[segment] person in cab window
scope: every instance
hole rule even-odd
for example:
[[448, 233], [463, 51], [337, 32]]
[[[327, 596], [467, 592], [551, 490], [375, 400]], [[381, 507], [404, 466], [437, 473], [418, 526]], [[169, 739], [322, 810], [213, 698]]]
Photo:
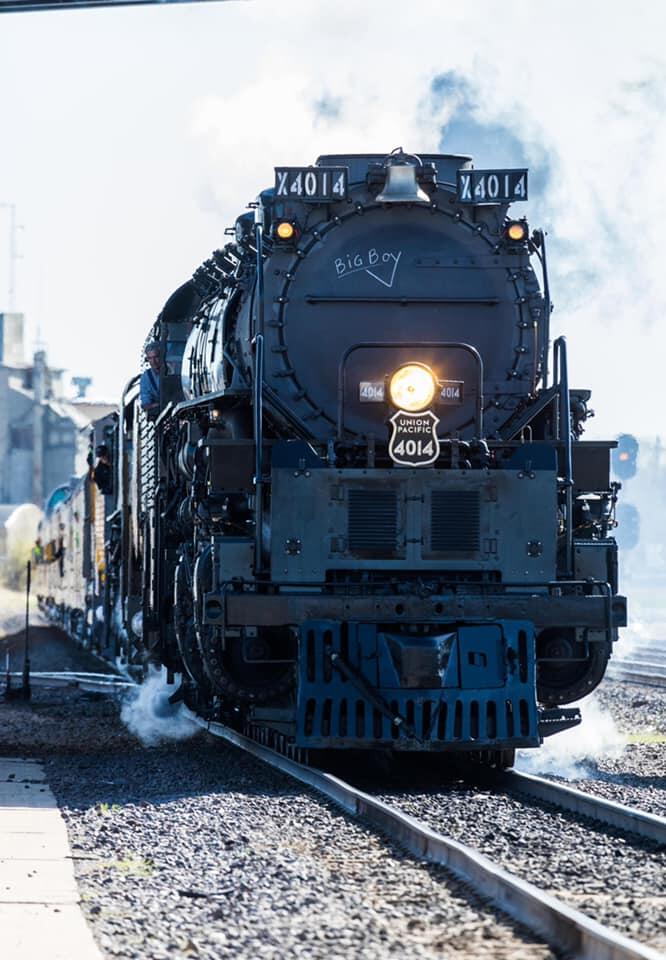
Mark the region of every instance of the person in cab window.
[[159, 343], [151, 342], [145, 348], [145, 359], [149, 366], [142, 374], [140, 380], [140, 400], [142, 409], [150, 419], [155, 419], [159, 411], [160, 399], [160, 393], [159, 376], [161, 368], [161, 348]]
[[95, 453], [98, 458], [93, 470], [93, 478], [98, 488], [102, 494], [111, 495], [113, 488], [113, 465], [109, 449], [106, 444], [101, 444], [96, 447]]

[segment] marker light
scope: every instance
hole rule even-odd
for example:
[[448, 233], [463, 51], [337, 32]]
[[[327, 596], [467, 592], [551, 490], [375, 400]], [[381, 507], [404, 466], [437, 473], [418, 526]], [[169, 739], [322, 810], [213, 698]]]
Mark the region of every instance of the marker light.
[[525, 240], [527, 236], [527, 226], [524, 222], [518, 221], [513, 221], [508, 224], [505, 231], [507, 238], [514, 242], [520, 242]]
[[293, 238], [295, 233], [295, 228], [293, 224], [287, 221], [282, 221], [277, 224], [276, 231], [277, 236], [282, 240], [289, 240]]
[[431, 404], [435, 396], [437, 385], [435, 376], [427, 366], [417, 363], [411, 363], [401, 367], [392, 375], [389, 385], [389, 393], [391, 401], [397, 408], [410, 412], [416, 412], [424, 410]]

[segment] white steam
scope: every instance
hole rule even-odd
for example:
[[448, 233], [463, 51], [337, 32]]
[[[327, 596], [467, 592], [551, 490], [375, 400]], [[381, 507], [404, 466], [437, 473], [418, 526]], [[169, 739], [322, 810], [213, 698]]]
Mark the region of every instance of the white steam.
[[158, 669], [151, 666], [149, 674], [144, 683], [130, 692], [121, 709], [121, 719], [128, 729], [147, 747], [154, 747], [165, 741], [174, 741], [187, 739], [197, 734], [197, 728], [187, 716], [182, 702], [174, 705], [169, 702], [169, 697], [178, 689], [178, 685], [168, 685], [166, 681], [166, 668]]
[[571, 780], [585, 779], [600, 759], [618, 759], [628, 743], [627, 736], [620, 731], [609, 712], [594, 697], [572, 706], [579, 706], [583, 717], [582, 723], [578, 726], [546, 739], [539, 750], [518, 750], [516, 769], [530, 773], [551, 774]]
[[[212, 208], [228, 218], [238, 212], [239, 197], [250, 199], [273, 180], [272, 164], [311, 163], [319, 152], [386, 151], [399, 145], [418, 152], [447, 150], [450, 123], [466, 115], [488, 133], [483, 155], [491, 159], [498, 124], [520, 143], [531, 166], [545, 158], [550, 176], [524, 211], [549, 231], [552, 295], [557, 306], [551, 334], [567, 333], [572, 385], [592, 388], [597, 418], [589, 424], [589, 436], [635, 430], [638, 415], [644, 427], [660, 424], [660, 366], [665, 336], [660, 321], [666, 309], [666, 272], [662, 270], [660, 233], [666, 210], [666, 192], [652, 185], [662, 184], [666, 150], [664, 80], [666, 68], [662, 42], [666, 11], [639, 0], [638, 8], [594, 2], [583, 11], [571, 0], [534, 11], [522, 3], [485, 2], [455, 9], [436, 0], [423, 0], [417, 17], [408, 9], [403, 17], [386, 16], [386, 4], [373, 0], [359, 7], [355, 0], [341, 0], [324, 27], [318, 6], [301, 0], [279, 5], [253, 4], [226, 19], [247, 30], [266, 51], [250, 74], [226, 61], [223, 80], [192, 100], [190, 136], [200, 149], [199, 170]], [[625, 370], [641, 370], [641, 405], [622, 387]], [[455, 79], [444, 91], [435, 88], [443, 74]], [[516, 37], [522, 37], [518, 61], [506, 51], [516, 48]], [[562, 49], [575, 68], [562, 66]]]
[[[511, 130], [532, 169], [545, 156], [550, 176], [541, 187], [535, 180], [527, 211], [532, 225], [549, 229], [554, 302], [553, 333], [569, 335], [572, 385], [593, 388], [599, 433], [661, 429], [661, 363], [665, 342], [666, 271], [662, 269], [661, 231], [666, 209], [665, 5], [648, 0], [530, 4], [520, 0], [478, 0], [473, 5], [424, 0], [417, 6], [374, 0], [339, 0], [330, 8], [307, 1], [165, 5], [161, 8], [82, 11], [74, 33], [68, 18], [52, 20], [46, 32], [39, 17], [5, 21], [0, 39], [0, 81], [6, 89], [21, 76], [21, 96], [0, 101], [0, 125], [12, 133], [12, 149], [0, 155], [4, 196], [15, 201], [26, 227], [18, 273], [19, 304], [51, 344], [52, 362], [89, 371], [101, 390], [114, 393], [132, 370], [127, 350], [138, 349], [145, 334], [141, 318], [154, 316], [168, 295], [214, 247], [225, 243], [223, 230], [273, 178], [273, 165], [306, 164], [323, 152], [449, 149], [451, 120], [466, 112], [479, 125], [489, 125], [483, 156], [494, 164], [493, 124]], [[89, 302], [95, 301], [98, 327], [118, 331], [101, 352], [88, 350]], [[432, 84], [445, 73], [463, 79], [474, 96], [464, 99], [459, 86], [437, 97]], [[41, 145], [57, 141], [63, 147], [35, 174]], [[110, 263], [123, 282], [98, 299]], [[7, 260], [6, 210], [0, 221], [0, 264]], [[75, 303], [71, 296], [71, 263], [79, 263]], [[71, 336], [58, 337], [65, 317]]]
[[612, 655], [611, 664], [627, 659], [632, 660], [637, 647], [651, 646], [654, 642], [655, 624], [644, 620], [634, 619], [630, 617], [628, 626], [622, 629], [619, 642], [614, 646]]

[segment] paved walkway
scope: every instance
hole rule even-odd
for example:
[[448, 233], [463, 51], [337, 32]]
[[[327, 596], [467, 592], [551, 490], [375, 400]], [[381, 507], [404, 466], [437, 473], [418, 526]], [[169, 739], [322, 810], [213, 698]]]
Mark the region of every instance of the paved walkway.
[[0, 957], [7, 960], [102, 960], [79, 906], [79, 897], [65, 825], [39, 762], [0, 758]]

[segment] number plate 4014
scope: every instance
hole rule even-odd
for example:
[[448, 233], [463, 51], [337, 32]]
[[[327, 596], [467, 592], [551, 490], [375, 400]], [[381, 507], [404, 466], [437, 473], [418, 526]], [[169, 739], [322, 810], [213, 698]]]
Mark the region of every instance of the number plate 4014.
[[413, 466], [424, 466], [434, 463], [438, 458], [440, 451], [440, 443], [436, 430], [439, 420], [432, 411], [413, 413], [399, 410], [390, 419], [392, 431], [388, 451], [393, 462], [400, 465]]
[[276, 199], [318, 203], [346, 200], [348, 192], [348, 167], [323, 166], [319, 167], [275, 167], [275, 195]]
[[510, 203], [518, 201], [526, 201], [528, 197], [528, 169], [474, 170], [458, 170], [457, 175], [457, 198], [460, 203], [477, 205]]

